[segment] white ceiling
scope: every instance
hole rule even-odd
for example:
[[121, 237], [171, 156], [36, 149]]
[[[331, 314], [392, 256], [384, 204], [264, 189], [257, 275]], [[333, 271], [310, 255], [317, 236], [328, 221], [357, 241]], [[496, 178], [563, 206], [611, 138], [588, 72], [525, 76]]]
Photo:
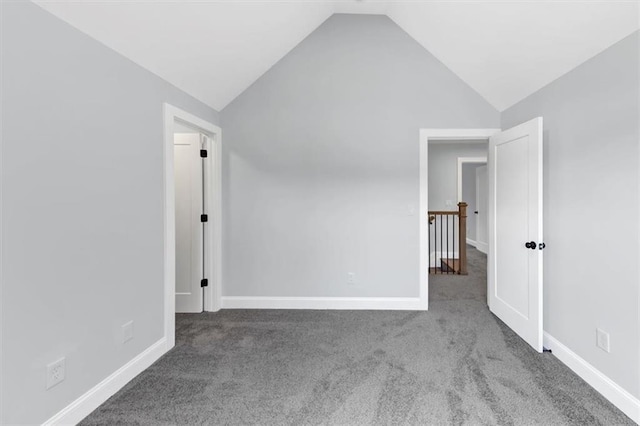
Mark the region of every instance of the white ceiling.
[[513, 0], [491, 1], [463, 1], [286, 0], [234, 1], [230, 0], [168, 1], [159, 0], [47, 1], [36, 1], [40, 6], [214, 108], [220, 111], [333, 13], [386, 14], [500, 111], [507, 108], [639, 28], [638, 1], [523, 1]]

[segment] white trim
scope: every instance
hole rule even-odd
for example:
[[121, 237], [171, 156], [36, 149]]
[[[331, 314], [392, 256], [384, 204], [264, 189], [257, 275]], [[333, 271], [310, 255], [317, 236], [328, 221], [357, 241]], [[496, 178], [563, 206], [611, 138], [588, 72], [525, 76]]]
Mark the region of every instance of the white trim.
[[420, 147], [419, 151], [420, 165], [419, 175], [420, 183], [419, 199], [420, 207], [418, 211], [419, 217], [419, 238], [420, 242], [419, 253], [419, 296], [425, 310], [428, 310], [428, 278], [429, 258], [430, 254], [429, 250], [428, 231], [429, 224], [428, 215], [428, 135], [421, 130], [420, 133]]
[[462, 170], [463, 164], [467, 163], [476, 164], [487, 164], [487, 157], [458, 157], [457, 162], [457, 201], [458, 203], [463, 201], [462, 196]]
[[473, 247], [477, 247], [477, 243], [476, 241], [469, 238], [467, 238], [466, 241], [467, 244], [473, 246]]
[[222, 296], [222, 309], [311, 309], [334, 310], [424, 310], [423, 302], [420, 297], [414, 298], [392, 297], [254, 297], [232, 296]]
[[[640, 353], [640, 326], [637, 329], [637, 352], [635, 353]], [[640, 197], [640, 172], [637, 175], [637, 196]], [[637, 241], [639, 250], [638, 251], [638, 258], [637, 260], [640, 265], [640, 237]], [[636, 81], [640, 81], [640, 67], [638, 67], [637, 70]], [[637, 324], [640, 324], [640, 308], [637, 311]], [[638, 134], [640, 134], [640, 120], [636, 120]], [[635, 99], [640, 99], [640, 85], [637, 85], [638, 89], [636, 95], [639, 96]], [[638, 7], [637, 22], [640, 22], [640, 7]], [[640, 424], [640, 415], [639, 413], [635, 419], [636, 423]], [[639, 165], [640, 163], [640, 150], [638, 150], [638, 157], [637, 159]], [[638, 292], [638, 305], [636, 306], [640, 306], [640, 292]], [[640, 211], [638, 217], [638, 224], [640, 227]], [[635, 411], [640, 413], [640, 408]], [[640, 286], [640, 281], [636, 284]]]
[[419, 287], [420, 302], [424, 309], [428, 309], [428, 261], [429, 263], [428, 219], [428, 145], [430, 141], [457, 141], [461, 140], [470, 141], [476, 141], [484, 143], [493, 135], [501, 131], [494, 128], [492, 129], [420, 129], [419, 138], [420, 176], [419, 194], [420, 206], [419, 213], [420, 217], [419, 238], [420, 243], [419, 256], [420, 254], [419, 265], [420, 269], [419, 274], [420, 278]]
[[640, 424], [640, 400], [632, 395], [608, 377], [546, 332], [544, 332], [544, 346], [552, 351], [552, 354], [556, 357], [590, 385], [635, 422]]
[[[637, 337], [636, 335], [637, 349], [638, 351], [635, 353], [640, 353], [640, 327], [637, 327]], [[636, 411], [637, 415], [634, 419], [636, 423], [640, 424], [640, 408], [637, 407], [638, 404], [636, 402]], [[638, 189], [636, 195], [640, 200], [640, 172], [637, 175], [637, 182], [638, 186], [636, 188]], [[639, 265], [640, 263], [640, 238], [637, 238], [636, 240], [638, 244], [638, 257], [637, 259]], [[636, 130], [639, 132], [636, 134], [640, 134], [640, 120], [636, 120]], [[640, 324], [640, 309], [637, 309], [637, 320], [636, 324]], [[636, 93], [637, 98], [635, 99], [640, 99], [640, 85], [638, 85], [638, 90]], [[640, 67], [637, 68], [638, 71], [636, 77], [638, 80], [635, 81], [640, 81]], [[640, 7], [638, 7], [638, 11], [637, 22], [640, 22]], [[640, 307], [640, 290], [638, 294], [637, 306]], [[636, 159], [640, 165], [640, 150], [638, 150], [638, 157]], [[640, 209], [638, 212], [638, 226], [640, 226]], [[640, 283], [636, 281], [637, 285], [640, 285]]]
[[48, 420], [43, 423], [45, 425], [74, 425], [78, 423], [102, 404], [134, 378], [143, 371], [150, 366], [170, 349], [167, 344], [167, 339], [163, 337], [140, 354], [99, 383]]
[[[488, 165], [476, 167], [475, 174], [476, 197], [475, 206], [476, 211], [480, 212], [480, 186], [479, 171], [482, 167], [486, 169], [486, 184], [484, 201], [485, 207], [482, 216], [487, 220], [488, 193]], [[474, 241], [476, 249], [488, 255], [488, 242], [483, 242], [478, 239]], [[478, 238], [479, 231], [481, 228], [480, 214], [474, 214], [476, 227], [476, 238]], [[485, 234], [488, 234], [488, 223], [485, 219], [484, 228]]]
[[485, 143], [488, 138], [501, 131], [501, 129], [492, 128], [486, 129], [453, 129], [449, 128], [443, 129], [420, 129], [420, 133], [421, 137], [424, 136], [433, 141], [463, 141], [467, 142], [472, 141], [483, 143]]
[[221, 306], [222, 273], [221, 232], [221, 128], [165, 102], [163, 108], [164, 130], [164, 263], [165, 307], [165, 337], [170, 348], [174, 346], [175, 338], [175, 210], [173, 148], [173, 139], [175, 123], [177, 121], [205, 135], [211, 140], [210, 155], [208, 159], [206, 180], [210, 183], [211, 194], [207, 199], [207, 212], [211, 218], [212, 226], [208, 227], [206, 248], [209, 254], [205, 260], [205, 270], [213, 272], [209, 278], [209, 286], [205, 288], [204, 294], [205, 310], [210, 311], [218, 311]]
[[477, 250], [487, 255], [489, 250], [488, 243], [483, 243], [476, 241], [476, 246], [475, 246]]

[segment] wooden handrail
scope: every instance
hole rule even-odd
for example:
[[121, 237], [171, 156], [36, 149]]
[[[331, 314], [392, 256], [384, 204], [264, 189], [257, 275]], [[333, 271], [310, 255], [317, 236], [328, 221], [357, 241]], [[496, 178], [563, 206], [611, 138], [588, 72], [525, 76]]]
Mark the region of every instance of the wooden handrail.
[[460, 269], [459, 273], [462, 275], [468, 275], [467, 264], [466, 237], [466, 231], [467, 209], [468, 204], [465, 202], [459, 202], [458, 205], [459, 210], [458, 214], [459, 218], [459, 242], [460, 264]]

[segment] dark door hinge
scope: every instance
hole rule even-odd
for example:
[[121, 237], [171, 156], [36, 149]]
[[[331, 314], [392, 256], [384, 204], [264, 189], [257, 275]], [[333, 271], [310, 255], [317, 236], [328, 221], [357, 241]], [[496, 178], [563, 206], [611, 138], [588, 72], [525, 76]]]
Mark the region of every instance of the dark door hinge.
[[201, 287], [207, 287], [208, 285], [208, 279], [205, 278], [201, 280]]
[[208, 215], [206, 214], [201, 214], [201, 222], [208, 222]]
[[200, 151], [200, 157], [203, 158], [207, 158], [208, 153], [207, 150], [203, 149], [201, 150]]

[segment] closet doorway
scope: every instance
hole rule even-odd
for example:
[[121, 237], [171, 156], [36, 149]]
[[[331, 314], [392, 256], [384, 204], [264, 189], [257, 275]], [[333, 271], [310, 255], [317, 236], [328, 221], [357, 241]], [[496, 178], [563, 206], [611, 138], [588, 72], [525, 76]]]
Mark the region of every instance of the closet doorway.
[[221, 128], [169, 104], [164, 104], [164, 261], [165, 313], [165, 332], [170, 348], [175, 342], [175, 312], [188, 312], [219, 311], [221, 305]]

